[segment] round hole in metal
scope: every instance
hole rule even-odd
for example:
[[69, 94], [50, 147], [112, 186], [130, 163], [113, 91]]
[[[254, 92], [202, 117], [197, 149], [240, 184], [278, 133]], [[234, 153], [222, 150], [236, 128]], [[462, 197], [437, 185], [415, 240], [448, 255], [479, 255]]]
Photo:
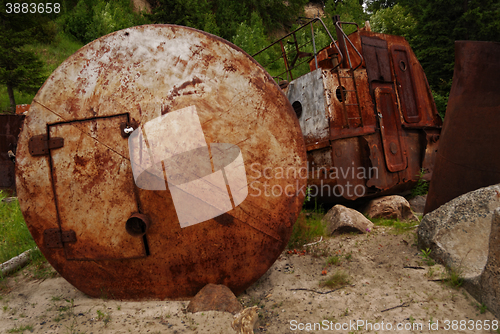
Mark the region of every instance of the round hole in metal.
[[402, 71], [406, 71], [407, 67], [406, 63], [405, 62], [401, 60], [399, 64], [399, 66]]
[[[347, 90], [342, 86], [338, 86], [336, 90], [336, 98], [341, 102], [343, 102], [346, 98]], [[341, 90], [342, 88], [342, 92]]]
[[292, 106], [297, 116], [297, 118], [300, 118], [302, 114], [302, 104], [298, 101], [296, 101], [292, 103]]
[[138, 237], [142, 236], [146, 233], [147, 229], [147, 224], [144, 220], [134, 215], [127, 220], [126, 225], [126, 230], [131, 236]]

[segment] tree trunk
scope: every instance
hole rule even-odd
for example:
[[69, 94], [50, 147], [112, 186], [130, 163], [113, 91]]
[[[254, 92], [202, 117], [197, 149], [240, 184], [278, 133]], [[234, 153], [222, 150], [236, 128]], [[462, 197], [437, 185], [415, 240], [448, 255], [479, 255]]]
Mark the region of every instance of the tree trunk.
[[7, 83], [7, 89], [9, 97], [10, 103], [10, 105], [11, 113], [15, 114], [16, 112], [16, 106], [15, 99], [14, 95], [13, 88], [10, 84]]

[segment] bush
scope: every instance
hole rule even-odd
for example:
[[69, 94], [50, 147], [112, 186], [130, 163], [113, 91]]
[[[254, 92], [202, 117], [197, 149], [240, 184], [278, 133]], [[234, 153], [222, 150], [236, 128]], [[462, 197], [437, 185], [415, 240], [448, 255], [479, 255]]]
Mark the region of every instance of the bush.
[[59, 20], [59, 25], [63, 27], [65, 32], [73, 36], [82, 43], [86, 44], [100, 37], [118, 30], [138, 25], [149, 23], [147, 19], [141, 14], [134, 13], [130, 1], [126, 0], [105, 1], [103, 0], [79, 0], [75, 7], [64, 14]]

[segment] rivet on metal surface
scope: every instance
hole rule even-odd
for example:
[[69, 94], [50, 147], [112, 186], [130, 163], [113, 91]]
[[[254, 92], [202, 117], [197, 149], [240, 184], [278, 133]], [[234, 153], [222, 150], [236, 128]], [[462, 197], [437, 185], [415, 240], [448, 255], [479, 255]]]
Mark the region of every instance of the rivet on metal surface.
[[31, 137], [28, 144], [30, 153], [33, 156], [45, 155], [49, 154], [49, 149], [55, 149], [60, 148], [64, 146], [64, 139], [59, 137], [48, 139], [46, 134], [42, 134]]
[[150, 220], [148, 216], [140, 213], [135, 213], [131, 215], [131, 216], [127, 221], [125, 226], [126, 228], [127, 233], [128, 233], [132, 236], [136, 237], [140, 237], [144, 236], [149, 228], [150, 224]]
[[397, 145], [393, 142], [391, 143], [390, 144], [390, 150], [392, 154], [396, 154], [398, 152]]

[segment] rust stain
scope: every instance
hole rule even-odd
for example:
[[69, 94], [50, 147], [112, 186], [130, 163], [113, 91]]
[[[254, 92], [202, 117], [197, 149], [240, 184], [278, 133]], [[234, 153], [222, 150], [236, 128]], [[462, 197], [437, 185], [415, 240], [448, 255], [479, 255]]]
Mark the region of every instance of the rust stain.
[[[302, 130], [307, 147], [309, 176], [308, 183], [313, 189], [312, 196], [324, 202], [340, 202], [366, 197], [397, 193], [411, 188], [419, 180], [421, 168], [425, 170], [424, 178], [431, 179], [442, 124], [423, 70], [408, 43], [403, 37], [382, 34], [360, 29], [345, 37], [345, 43], [331, 40], [324, 46], [315, 45], [318, 50], [316, 59], [310, 53], [309, 65], [311, 72], [298, 78], [292, 73], [295, 60], [302, 50], [294, 40], [294, 34], [305, 32], [310, 34], [311, 25], [326, 32], [322, 20], [317, 18], [308, 22], [280, 40], [254, 55], [255, 57], [273, 47], [276, 53], [288, 52], [282, 45], [290, 45], [291, 53], [281, 57], [287, 70], [277, 77], [294, 108]], [[342, 35], [344, 22], [338, 27], [337, 35]], [[259, 88], [263, 87], [262, 82], [252, 81]], [[355, 187], [359, 192], [353, 193]]]

